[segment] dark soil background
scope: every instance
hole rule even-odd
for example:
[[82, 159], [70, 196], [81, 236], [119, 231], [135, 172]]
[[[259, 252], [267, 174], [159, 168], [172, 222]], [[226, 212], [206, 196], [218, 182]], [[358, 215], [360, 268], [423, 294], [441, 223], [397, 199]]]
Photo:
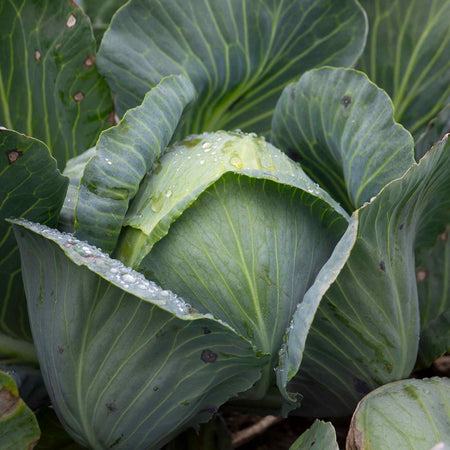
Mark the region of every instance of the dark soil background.
[[[291, 416], [285, 419], [279, 419], [259, 434], [254, 433], [244, 442], [235, 444], [234, 448], [238, 448], [241, 450], [287, 450], [303, 432], [307, 430], [313, 423], [315, 419], [307, 419], [299, 417]], [[223, 417], [233, 436], [233, 440], [236, 441], [242, 431], [262, 421], [264, 417], [260, 415], [232, 412], [228, 413], [223, 413]], [[450, 354], [437, 359], [430, 368], [414, 373], [411, 378], [427, 378], [436, 376], [443, 377], [450, 377]], [[351, 418], [350, 416], [345, 418], [325, 418], [321, 420], [332, 422], [336, 430], [338, 444], [341, 449], [345, 449], [345, 442]]]

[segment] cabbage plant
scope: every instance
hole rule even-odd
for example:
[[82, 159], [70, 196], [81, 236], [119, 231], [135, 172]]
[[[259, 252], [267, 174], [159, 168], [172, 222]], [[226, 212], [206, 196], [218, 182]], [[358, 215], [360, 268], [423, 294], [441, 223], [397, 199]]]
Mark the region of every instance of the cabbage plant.
[[[450, 4], [447, 0], [429, 8], [425, 30], [416, 26], [412, 7], [400, 0], [376, 8], [350, 0], [228, 1], [132, 0], [116, 12], [97, 52], [90, 22], [82, 10], [69, 2], [7, 1], [1, 6], [2, 44], [0, 129], [2, 230], [0, 271], [2, 275], [1, 369], [14, 375], [28, 404], [32, 399], [21, 374], [39, 369], [52, 405], [64, 429], [79, 445], [90, 448], [161, 448], [182, 431], [208, 421], [222, 405], [312, 417], [334, 417], [352, 414], [360, 400], [378, 387], [408, 377], [416, 365], [423, 368], [450, 349], [448, 275], [448, 231], [450, 220], [450, 152], [446, 129], [450, 43], [445, 20]], [[410, 11], [401, 21], [402, 32], [387, 35], [396, 47], [396, 57], [378, 43], [384, 26], [391, 31], [402, 7]], [[336, 447], [329, 425], [320, 422], [293, 446], [301, 449], [316, 431]], [[94, 2], [86, 11], [100, 21]], [[108, 84], [115, 96], [114, 110], [109, 95]], [[402, 53], [412, 54], [405, 67]], [[35, 434], [23, 442], [32, 443], [39, 437]], [[49, 429], [42, 414], [41, 429]]]

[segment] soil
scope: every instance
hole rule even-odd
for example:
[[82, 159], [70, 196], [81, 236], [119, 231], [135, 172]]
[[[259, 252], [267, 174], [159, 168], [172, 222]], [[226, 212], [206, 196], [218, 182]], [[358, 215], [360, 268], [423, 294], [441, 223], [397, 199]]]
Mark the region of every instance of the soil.
[[[276, 421], [274, 417], [273, 423], [261, 433], [253, 432], [245, 442], [234, 446], [240, 450], [288, 450], [298, 437], [312, 425], [315, 419], [308, 419], [292, 416], [285, 419]], [[262, 421], [264, 417], [259, 415], [234, 412], [223, 413], [223, 417], [234, 438], [241, 432], [249, 428]], [[418, 378], [427, 378], [436, 376], [443, 377], [450, 377], [450, 353], [437, 359], [430, 368], [414, 373], [411, 377]], [[322, 420], [331, 422], [335, 428], [339, 448], [345, 449], [345, 442], [351, 418], [350, 416], [345, 418], [340, 418], [322, 419]]]

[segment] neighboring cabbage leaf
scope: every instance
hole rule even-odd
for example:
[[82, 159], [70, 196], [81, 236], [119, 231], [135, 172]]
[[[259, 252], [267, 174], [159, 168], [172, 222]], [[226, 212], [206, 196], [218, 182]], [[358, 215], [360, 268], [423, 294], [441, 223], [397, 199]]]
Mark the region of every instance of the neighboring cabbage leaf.
[[117, 12], [101, 44], [98, 61], [101, 71], [107, 78], [115, 95], [117, 112], [121, 117], [127, 109], [139, 105], [148, 90], [158, 84], [163, 77], [172, 74], [183, 74], [190, 78], [199, 95], [184, 128], [176, 135], [178, 139], [189, 134], [222, 129], [228, 130], [241, 129], [268, 136], [273, 109], [285, 83], [297, 78], [306, 70], [323, 65], [351, 66], [362, 52], [367, 31], [365, 13], [356, 0], [236, 0], [133, 0]]
[[[357, 72], [340, 69], [321, 69], [307, 73], [309, 91], [295, 91], [295, 97], [302, 103], [305, 97], [311, 99], [311, 111], [318, 107], [323, 119], [318, 122], [309, 122], [313, 128], [311, 136], [324, 136], [320, 146], [322, 157], [328, 159], [337, 154], [341, 159], [335, 159], [338, 170], [330, 175], [339, 181], [347, 192], [353, 191], [352, 178], [340, 175], [348, 173], [346, 162], [357, 156], [362, 159], [375, 160], [373, 186], [380, 175], [380, 184], [387, 183], [381, 192], [353, 214], [357, 229], [353, 244], [349, 235], [342, 251], [336, 253], [328, 263], [330, 270], [324, 268], [294, 317], [292, 328], [288, 333], [286, 348], [282, 351], [278, 379], [280, 388], [289, 400], [296, 401], [298, 391], [304, 396], [300, 413], [306, 415], [348, 415], [362, 396], [381, 384], [408, 376], [415, 363], [419, 330], [418, 300], [414, 262], [414, 251], [418, 243], [424, 243], [436, 236], [449, 220], [450, 180], [449, 145], [446, 140], [440, 142], [418, 165], [413, 164], [402, 176], [402, 163], [387, 176], [376, 168], [382, 167], [392, 151], [383, 158], [378, 156], [389, 143], [390, 131], [400, 130], [391, 119], [386, 121], [389, 127], [379, 130], [369, 111], [378, 107], [379, 93], [367, 79]], [[337, 139], [331, 140], [327, 133], [330, 128], [322, 126], [346, 110], [351, 116], [353, 107], [359, 113], [349, 125], [355, 130], [366, 130], [362, 134], [368, 142], [380, 140], [378, 146], [362, 145], [358, 153], [342, 144], [339, 133], [347, 133], [346, 121], [333, 132]], [[340, 95], [326, 97], [318, 104], [316, 100], [328, 86], [321, 82], [325, 79], [348, 78], [351, 85], [357, 82], [362, 84], [360, 91], [371, 89], [374, 95], [362, 104], [347, 102], [345, 106]], [[274, 118], [273, 136], [282, 136], [277, 124], [290, 123], [290, 136], [298, 135], [305, 126], [303, 116], [280, 117], [282, 104]], [[409, 133], [404, 133], [395, 146], [412, 160], [413, 146]], [[302, 314], [305, 307], [318, 310], [308, 336], [302, 334], [306, 328]], [[297, 139], [287, 139], [283, 144], [286, 148], [297, 149], [301, 155], [312, 147], [299, 147]], [[285, 103], [295, 101], [284, 95], [280, 101]], [[326, 404], [317, 399], [327, 394]], [[366, 124], [364, 111], [368, 111], [369, 122]], [[318, 171], [315, 176], [322, 181], [322, 172]], [[350, 253], [344, 265], [345, 251]], [[366, 164], [358, 167], [365, 172]]]
[[112, 109], [112, 100], [108, 85], [96, 70], [96, 51], [90, 23], [82, 10], [69, 1], [5, 0], [0, 5], [0, 118], [0, 126], [18, 130], [45, 142], [56, 159], [60, 169], [64, 168], [66, 161], [94, 145]]
[[374, 449], [393, 450], [415, 450], [446, 449], [450, 443], [450, 379], [438, 377], [420, 380], [414, 379], [400, 381], [383, 386], [366, 396], [359, 404], [353, 416], [347, 440], [347, 449], [352, 450]]
[[94, 34], [99, 45], [104, 33], [108, 27], [114, 14], [118, 8], [125, 4], [127, 0], [80, 0], [79, 3], [91, 20]]
[[250, 388], [261, 375], [261, 369], [268, 359], [226, 324], [206, 315], [194, 313], [184, 301], [86, 243], [47, 227], [21, 220], [14, 222], [15, 234], [20, 247], [31, 325], [41, 369], [54, 408], [68, 433], [80, 444], [92, 448], [157, 448], [170, 440], [176, 433], [209, 419], [219, 406], [231, 397]]
[[[449, 228], [439, 235], [434, 245], [421, 247], [416, 252], [416, 275], [419, 297], [419, 304], [421, 316], [421, 335], [418, 360], [419, 366], [423, 368], [430, 366], [435, 359], [450, 351], [450, 251]], [[429, 214], [439, 214], [439, 209]], [[450, 227], [450, 221], [446, 226]]]
[[333, 425], [329, 422], [324, 422], [316, 419], [311, 427], [298, 438], [290, 448], [290, 450], [309, 450], [313, 447], [322, 450], [340, 450], [336, 441], [336, 434]]
[[58, 172], [55, 159], [51, 157], [47, 146], [41, 142], [11, 130], [0, 130], [0, 297], [1, 308], [0, 323], [0, 357], [3, 363], [8, 364], [22, 361], [37, 362], [31, 339], [25, 297], [21, 275], [19, 250], [10, 225], [4, 219], [12, 217], [24, 217], [52, 226], [56, 225], [58, 215], [62, 205], [67, 187], [68, 180]]
[[35, 416], [20, 397], [15, 382], [9, 375], [4, 372], [0, 371], [0, 448], [6, 450], [29, 449], [33, 449], [40, 437], [40, 430]]
[[393, 100], [396, 120], [404, 125], [414, 136], [443, 109], [450, 94], [450, 30], [448, 18], [450, 14], [450, 0], [433, 0], [426, 2], [419, 0], [361, 0], [361, 4], [367, 12], [369, 20], [369, 36], [360, 65], [374, 83], [386, 90]]
[[414, 161], [412, 136], [402, 126], [394, 122], [392, 103], [387, 94], [369, 81], [365, 75], [354, 70], [324, 68], [306, 72], [297, 83], [290, 84], [283, 92], [277, 104], [273, 118], [271, 140], [277, 146], [295, 159], [299, 160], [309, 175], [329, 192], [335, 199], [343, 204], [350, 213], [367, 202], [374, 196], [390, 181], [402, 175]]

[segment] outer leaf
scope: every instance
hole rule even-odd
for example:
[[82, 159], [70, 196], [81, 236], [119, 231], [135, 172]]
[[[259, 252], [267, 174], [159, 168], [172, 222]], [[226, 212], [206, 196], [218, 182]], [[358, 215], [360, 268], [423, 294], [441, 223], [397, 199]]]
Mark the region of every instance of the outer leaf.
[[194, 98], [194, 90], [189, 80], [182, 76], [171, 76], [164, 80], [147, 94], [141, 106], [130, 111], [125, 115], [119, 125], [103, 133], [97, 145], [95, 155], [89, 160], [81, 179], [75, 214], [75, 221], [76, 236], [102, 248], [109, 253], [114, 249], [130, 200], [135, 196], [141, 181], [167, 146], [186, 106]]
[[127, 0], [87, 0], [79, 2], [88, 16], [90, 17], [97, 42], [100, 43], [104, 33], [109, 25], [114, 14], [118, 8], [125, 4]]
[[[384, 386], [371, 393], [360, 402], [353, 416], [347, 441], [347, 449], [352, 450], [371, 448], [391, 450], [428, 450], [443, 441], [450, 442], [450, 379], [436, 378], [417, 380], [404, 380]], [[437, 448], [446, 448], [442, 446]]]
[[415, 148], [416, 159], [419, 160], [434, 144], [436, 142], [442, 138], [445, 134], [450, 133], [450, 97], [446, 103], [446, 105], [439, 114], [430, 121], [421, 133], [416, 133]]
[[112, 109], [112, 102], [108, 86], [103, 78], [98, 74], [95, 63], [95, 46], [90, 23], [81, 10], [68, 0], [56, 1], [44, 0], [4, 0], [0, 5], [0, 110], [0, 124], [28, 134], [44, 141], [49, 147], [62, 169], [68, 159], [91, 147], [106, 124], [105, 122]]
[[[105, 34], [99, 53], [99, 65], [116, 95], [116, 104], [119, 115], [140, 103], [146, 92], [165, 76], [174, 73], [188, 75], [200, 96], [181, 135], [221, 129], [231, 130], [236, 128], [268, 134], [273, 109], [284, 85], [310, 68], [326, 64], [344, 66], [351, 65], [361, 53], [365, 40], [366, 29], [365, 14], [355, 0], [332, 1], [328, 0], [192, 0], [188, 2], [181, 0], [133, 0], [116, 14], [109, 30]], [[129, 34], [130, 29], [136, 30], [136, 34]]]
[[118, 256], [128, 265], [141, 271], [149, 278], [187, 299], [194, 307], [224, 320], [249, 339], [261, 350], [272, 355], [272, 361], [261, 381], [261, 390], [265, 391], [274, 374], [273, 370], [284, 333], [296, 306], [329, 256], [348, 224], [345, 212], [308, 178], [301, 169], [281, 152], [260, 138], [242, 134], [219, 132], [192, 137], [173, 147], [160, 159], [158, 168], [144, 180], [124, 222], [125, 228], [120, 240]]
[[25, 298], [21, 276], [19, 252], [11, 227], [4, 219], [11, 217], [22, 217], [56, 226], [57, 217], [63, 202], [68, 180], [60, 174], [56, 167], [56, 162], [50, 155], [47, 146], [39, 141], [10, 130], [0, 130], [0, 296], [1, 307], [0, 334], [0, 355], [5, 363], [5, 359], [10, 361], [25, 360], [36, 362], [36, 357], [32, 346], [27, 314]]
[[[419, 366], [428, 367], [438, 357], [450, 350], [450, 245], [448, 237], [448, 231], [441, 233], [433, 246], [423, 246], [416, 251], [416, 274], [419, 296], [419, 303], [421, 319], [421, 337], [419, 349]], [[435, 206], [440, 209], [440, 204]], [[430, 210], [430, 214], [436, 214]]]
[[[436, 234], [440, 220], [446, 223], [450, 209], [450, 144], [446, 139], [435, 146], [418, 164], [411, 167], [402, 178], [388, 184], [372, 202], [356, 211], [354, 216], [358, 224], [357, 236], [346, 263], [337, 276], [333, 271], [329, 272], [329, 287], [324, 294], [307, 338], [300, 372], [293, 378], [295, 372], [288, 372], [288, 391], [292, 393], [300, 392], [304, 398], [299, 413], [303, 415], [344, 415], [351, 412], [356, 402], [367, 392], [381, 384], [410, 375], [416, 358], [419, 329], [419, 313], [413, 251], [416, 236]], [[426, 206], [432, 204], [440, 204], [440, 215], [429, 215]], [[291, 357], [295, 359], [298, 350], [294, 344], [292, 352], [288, 344], [286, 361], [292, 363]], [[317, 283], [327, 285], [323, 277], [318, 277]], [[313, 285], [311, 291], [322, 287]], [[295, 332], [296, 321], [290, 335]]]
[[311, 177], [317, 181], [350, 211], [361, 206], [380, 191], [383, 186], [402, 175], [413, 162], [413, 143], [411, 135], [401, 126], [393, 121], [392, 104], [388, 96], [367, 79], [364, 74], [352, 70], [323, 68], [305, 73], [297, 83], [287, 86], [277, 104], [273, 118], [271, 139], [274, 144], [294, 157], [302, 161], [302, 165]]
[[32, 449], [36, 444], [39, 438], [40, 434], [39, 426], [35, 417], [31, 410], [27, 407], [19, 395], [16, 385], [11, 377], [0, 370], [0, 448], [5, 450]]
[[298, 438], [290, 448], [290, 450], [309, 450], [313, 447], [323, 450], [339, 450], [336, 440], [336, 434], [333, 425], [329, 422], [324, 422], [316, 419], [312, 426]]
[[14, 226], [20, 247], [32, 330], [43, 375], [54, 407], [65, 428], [77, 442], [92, 449], [115, 448], [119, 449], [160, 447], [179, 431], [208, 419], [217, 408], [230, 397], [249, 388], [260, 377], [260, 369], [267, 359], [257, 357], [252, 346], [228, 326], [208, 316], [189, 313], [189, 306], [170, 292], [163, 290], [140, 275], [85, 243], [40, 225], [18, 220]]
[[419, 0], [362, 0], [361, 4], [368, 13], [370, 34], [368, 44], [364, 51], [361, 67], [377, 85], [385, 89], [393, 100], [396, 120], [402, 123], [414, 134], [431, 120], [443, 108], [450, 93], [450, 28], [447, 23], [450, 12], [450, 0], [433, 0], [426, 2]]

